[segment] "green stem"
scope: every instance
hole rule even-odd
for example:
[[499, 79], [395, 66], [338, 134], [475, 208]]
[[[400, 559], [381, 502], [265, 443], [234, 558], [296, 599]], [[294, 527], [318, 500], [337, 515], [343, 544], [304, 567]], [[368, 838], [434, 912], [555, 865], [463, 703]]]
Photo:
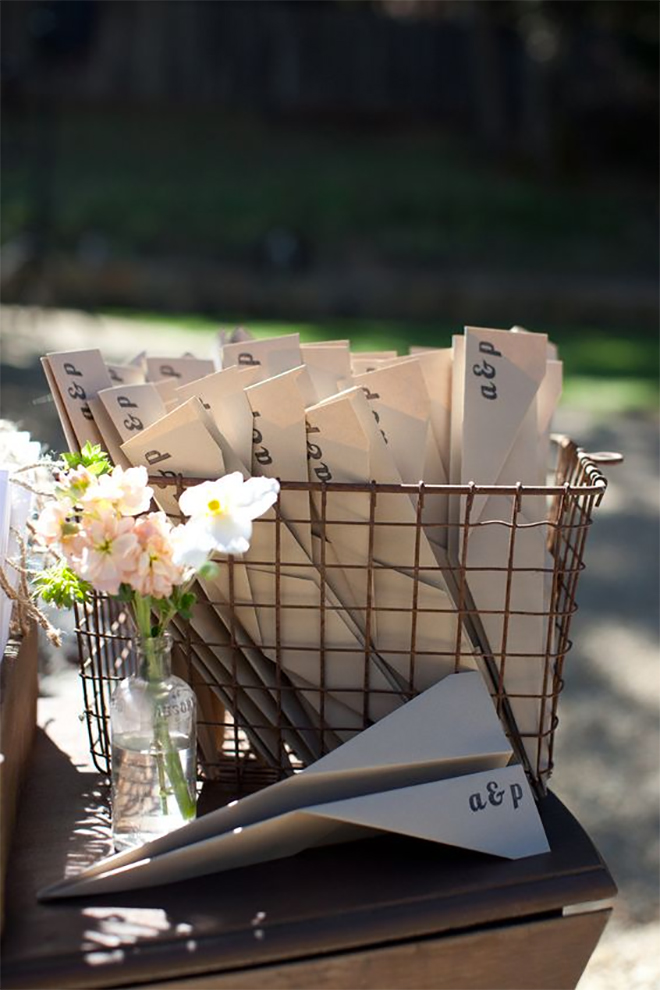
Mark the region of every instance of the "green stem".
[[150, 599], [133, 592], [133, 597], [132, 604], [138, 632], [143, 643], [150, 639], [152, 631], [151, 626], [151, 618]]
[[[177, 613], [178, 611], [178, 607], [170, 602], [168, 611], [163, 614], [159, 624], [159, 635], [165, 632], [169, 624]], [[178, 589], [179, 593], [179, 599], [188, 592], [196, 580], [196, 576], [194, 574], [189, 580]]]
[[186, 821], [194, 817], [195, 813], [195, 802], [190, 793], [184, 774], [179, 755], [172, 745], [167, 725], [161, 714], [157, 710], [154, 727], [156, 742], [164, 757], [164, 768], [160, 762], [161, 757], [159, 753], [159, 771], [162, 799], [164, 806], [163, 811], [167, 813], [166, 784], [165, 773], [169, 779], [175, 798], [182, 816]]
[[[169, 778], [173, 792], [183, 819], [187, 821], [195, 816], [195, 800], [189, 789], [178, 752], [173, 746], [166, 720], [157, 704], [154, 707], [154, 735], [158, 753], [158, 768], [161, 793], [161, 810], [167, 814], [167, 778]], [[135, 594], [133, 602], [135, 617], [146, 660], [146, 671], [148, 683], [154, 684], [163, 678], [163, 672], [155, 648], [154, 640], [152, 636], [150, 599]]]

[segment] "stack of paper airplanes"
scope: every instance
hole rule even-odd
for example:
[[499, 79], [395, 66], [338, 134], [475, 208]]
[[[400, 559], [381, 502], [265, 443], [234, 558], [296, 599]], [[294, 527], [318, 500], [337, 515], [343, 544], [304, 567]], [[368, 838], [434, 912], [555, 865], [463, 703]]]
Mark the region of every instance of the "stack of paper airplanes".
[[[251, 548], [228, 569], [198, 588], [201, 605], [193, 614], [192, 662], [209, 689], [197, 695], [205, 722], [212, 722], [213, 706], [222, 703], [239, 715], [255, 754], [288, 778], [134, 852], [124, 853], [51, 890], [54, 895], [157, 883], [288, 854], [320, 842], [333, 842], [374, 829], [399, 832], [510, 857], [542, 852], [548, 847], [522, 767], [515, 762], [490, 696], [484, 656], [503, 651], [504, 583], [488, 571], [506, 562], [506, 528], [488, 525], [468, 530], [469, 594], [483, 617], [478, 629], [457, 607], [455, 538], [466, 510], [464, 498], [428, 497], [418, 527], [415, 497], [380, 494], [374, 511], [368, 492], [310, 492], [284, 489], [280, 497], [281, 526], [255, 525]], [[416, 349], [401, 358], [393, 352], [351, 353], [348, 340], [302, 345], [297, 334], [254, 341], [244, 330], [222, 338], [215, 360], [139, 356], [127, 365], [107, 365], [98, 350], [51, 353], [42, 360], [70, 449], [98, 442], [123, 466], [145, 464], [153, 477], [215, 478], [234, 470], [293, 481], [514, 485], [545, 485], [550, 423], [561, 389], [561, 365], [545, 334], [468, 327], [449, 349]], [[543, 525], [517, 531], [516, 568], [507, 601], [513, 614], [506, 632], [509, 652], [504, 673], [509, 736], [513, 725], [523, 736], [519, 756], [538, 772], [547, 767], [549, 714], [543, 702], [550, 568]], [[506, 519], [512, 510], [505, 496], [480, 497], [471, 507], [472, 520]], [[177, 513], [174, 486], [156, 489], [156, 499], [166, 512]], [[543, 520], [545, 507], [540, 499], [522, 510], [532, 524]], [[219, 742], [211, 730], [202, 729], [199, 743], [208, 755]], [[323, 664], [319, 664], [319, 602], [324, 601]], [[283, 674], [293, 690], [277, 691]], [[328, 521], [322, 534], [316, 524], [321, 513]], [[273, 608], [276, 571], [279, 609]], [[365, 697], [365, 655], [370, 689]]]

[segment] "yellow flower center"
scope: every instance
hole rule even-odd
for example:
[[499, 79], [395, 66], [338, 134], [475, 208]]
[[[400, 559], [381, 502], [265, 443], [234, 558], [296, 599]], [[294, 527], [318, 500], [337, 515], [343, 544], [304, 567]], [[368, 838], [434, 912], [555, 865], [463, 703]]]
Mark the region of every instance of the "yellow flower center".
[[211, 515], [224, 515], [226, 512], [226, 507], [220, 500], [216, 499], [211, 499], [207, 504], [207, 509]]

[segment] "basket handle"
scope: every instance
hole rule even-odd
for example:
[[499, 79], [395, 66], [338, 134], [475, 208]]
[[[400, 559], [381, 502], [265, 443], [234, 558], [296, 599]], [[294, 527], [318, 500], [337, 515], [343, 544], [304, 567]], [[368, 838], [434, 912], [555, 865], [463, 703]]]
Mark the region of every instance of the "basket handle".
[[601, 451], [597, 452], [588, 452], [587, 456], [593, 463], [601, 465], [606, 464], [611, 465], [615, 465], [623, 463], [624, 457], [622, 453], [610, 451]]

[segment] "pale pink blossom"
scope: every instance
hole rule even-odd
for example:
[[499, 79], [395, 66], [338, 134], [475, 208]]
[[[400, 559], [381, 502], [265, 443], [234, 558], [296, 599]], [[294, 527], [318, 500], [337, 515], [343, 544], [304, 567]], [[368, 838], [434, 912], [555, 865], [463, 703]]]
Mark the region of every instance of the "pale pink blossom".
[[182, 512], [191, 518], [188, 528], [189, 538], [193, 543], [231, 554], [242, 553], [248, 550], [252, 532], [252, 520], [263, 514], [276, 501], [280, 485], [275, 479], [263, 478], [251, 478], [244, 482], [241, 472], [235, 472], [215, 481], [209, 481], [185, 490], [178, 501]]
[[99, 478], [83, 466], [62, 475], [57, 491], [58, 500], [45, 508], [34, 527], [41, 543], [62, 553], [70, 567], [97, 592], [116, 595], [124, 584], [135, 593], [134, 603], [140, 598], [170, 599], [176, 587], [186, 586], [203, 567], [214, 551], [236, 555], [247, 551], [252, 534], [252, 520], [266, 512], [277, 499], [280, 484], [274, 479], [252, 478], [245, 481], [239, 472], [187, 489], [180, 498], [180, 509], [190, 518], [186, 524], [174, 527], [163, 512], [147, 513], [153, 496], [145, 467], [124, 469], [119, 466]]
[[76, 503], [96, 481], [96, 476], [85, 467], [81, 465], [76, 468], [69, 471], [61, 477], [62, 484], [58, 489], [61, 496], [72, 503]]
[[77, 558], [82, 551], [85, 542], [80, 527], [72, 514], [72, 506], [64, 502], [52, 502], [47, 504], [40, 514], [34, 525], [35, 533], [39, 541], [46, 547], [53, 547], [58, 546], [67, 560], [71, 561]]
[[120, 466], [116, 466], [110, 473], [100, 476], [93, 485], [89, 486], [81, 498], [81, 503], [86, 510], [94, 512], [103, 512], [107, 506], [112, 506], [117, 513], [126, 516], [136, 516], [148, 510], [153, 496], [153, 489], [147, 485], [148, 475], [146, 468], [142, 466], [125, 470]]
[[79, 561], [75, 569], [79, 576], [90, 583], [98, 591], [117, 595], [121, 584], [129, 580], [138, 551], [138, 542], [135, 532], [135, 520], [131, 517], [119, 518], [111, 511], [100, 512], [96, 518], [87, 519], [82, 535], [86, 542]]
[[42, 544], [49, 547], [54, 545], [61, 539], [63, 526], [66, 522], [71, 512], [71, 507], [59, 502], [49, 502], [44, 508], [37, 519], [34, 526], [36, 536]]
[[153, 490], [148, 484], [148, 472], [144, 466], [133, 467], [124, 471], [120, 466], [116, 466], [112, 475], [118, 476], [121, 495], [118, 504], [118, 510], [124, 515], [134, 516], [148, 511], [153, 497]]
[[139, 594], [156, 598], [168, 598], [172, 593], [174, 586], [181, 584], [184, 579], [184, 568], [174, 562], [172, 536], [173, 528], [164, 512], [155, 512], [136, 521], [134, 531], [138, 544], [138, 550], [133, 562], [133, 567], [126, 580]]

